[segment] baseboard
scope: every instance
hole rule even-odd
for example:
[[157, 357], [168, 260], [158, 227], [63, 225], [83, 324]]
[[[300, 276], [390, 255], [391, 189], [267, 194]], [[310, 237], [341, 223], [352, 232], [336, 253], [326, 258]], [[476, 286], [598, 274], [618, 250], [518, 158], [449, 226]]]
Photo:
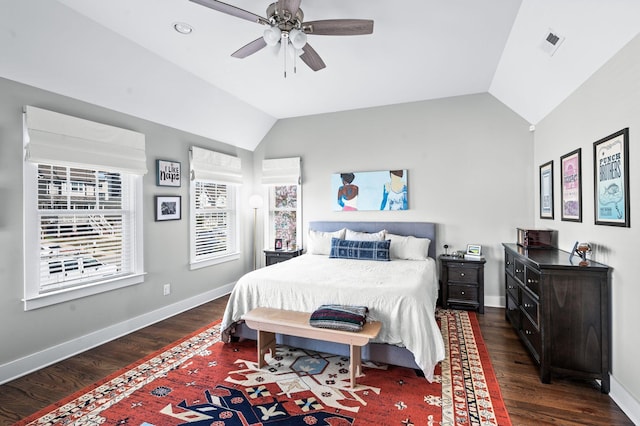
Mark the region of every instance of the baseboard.
[[486, 296], [485, 294], [485, 306], [491, 307], [504, 308], [505, 308], [506, 305], [504, 296]]
[[6, 383], [17, 378], [53, 364], [60, 361], [135, 331], [230, 293], [234, 286], [234, 282], [187, 299], [163, 307], [159, 309], [85, 335], [7, 363], [0, 366], [0, 384]]
[[609, 394], [611, 398], [630, 419], [635, 425], [640, 425], [640, 401], [636, 400], [612, 375], [610, 378], [610, 392]]

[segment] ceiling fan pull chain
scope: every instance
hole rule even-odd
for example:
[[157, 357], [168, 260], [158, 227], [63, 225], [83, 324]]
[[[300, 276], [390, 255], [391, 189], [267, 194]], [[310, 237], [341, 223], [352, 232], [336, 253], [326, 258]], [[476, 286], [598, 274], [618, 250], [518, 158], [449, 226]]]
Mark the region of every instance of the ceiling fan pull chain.
[[282, 33], [282, 37], [281, 44], [283, 45], [284, 53], [284, 78], [288, 77], [287, 76], [287, 52], [289, 40], [288, 39], [288, 32], [283, 31]]

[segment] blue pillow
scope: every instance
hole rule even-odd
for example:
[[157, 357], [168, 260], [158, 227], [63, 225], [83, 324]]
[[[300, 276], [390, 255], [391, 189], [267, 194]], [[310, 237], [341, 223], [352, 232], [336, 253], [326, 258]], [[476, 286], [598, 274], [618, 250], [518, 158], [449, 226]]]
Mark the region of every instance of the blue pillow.
[[361, 260], [388, 261], [390, 260], [389, 250], [390, 244], [390, 240], [380, 241], [367, 241], [345, 240], [336, 238], [332, 238], [331, 243], [330, 258], [356, 259]]

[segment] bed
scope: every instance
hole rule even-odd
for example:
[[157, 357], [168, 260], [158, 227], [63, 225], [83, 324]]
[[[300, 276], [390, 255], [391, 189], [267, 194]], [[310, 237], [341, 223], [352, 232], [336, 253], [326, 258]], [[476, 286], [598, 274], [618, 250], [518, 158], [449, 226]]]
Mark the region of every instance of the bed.
[[[362, 222], [316, 221], [309, 224], [309, 232], [306, 254], [245, 274], [237, 283], [229, 299], [222, 322], [223, 340], [228, 341], [232, 336], [255, 339], [255, 332], [247, 328], [241, 319], [243, 314], [258, 306], [309, 312], [326, 303], [367, 306], [369, 310], [368, 319], [382, 322], [383, 326], [377, 338], [363, 350], [362, 357], [372, 361], [404, 366], [422, 370], [427, 380], [432, 381], [434, 368], [444, 357], [444, 343], [434, 315], [438, 289], [435, 258], [436, 224], [425, 222]], [[348, 228], [350, 240], [364, 238], [384, 230], [396, 252], [390, 261], [361, 260], [350, 258], [331, 258], [318, 248], [318, 235], [322, 235], [323, 245], [330, 233], [335, 234]], [[278, 336], [278, 343], [313, 350], [348, 355], [348, 346], [289, 336]], [[397, 251], [407, 243], [420, 242], [420, 249], [426, 251], [425, 239], [430, 240], [427, 254], [414, 259]], [[400, 236], [413, 236], [408, 239]]]

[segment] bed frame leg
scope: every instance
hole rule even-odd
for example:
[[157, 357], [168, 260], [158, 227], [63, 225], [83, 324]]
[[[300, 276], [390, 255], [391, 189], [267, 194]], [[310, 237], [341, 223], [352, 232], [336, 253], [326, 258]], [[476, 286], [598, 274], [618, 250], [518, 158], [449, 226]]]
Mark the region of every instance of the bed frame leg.
[[270, 353], [271, 357], [275, 357], [276, 353], [276, 342], [275, 333], [263, 331], [258, 331], [257, 350], [258, 368], [261, 368], [267, 364], [265, 357], [266, 353]]

